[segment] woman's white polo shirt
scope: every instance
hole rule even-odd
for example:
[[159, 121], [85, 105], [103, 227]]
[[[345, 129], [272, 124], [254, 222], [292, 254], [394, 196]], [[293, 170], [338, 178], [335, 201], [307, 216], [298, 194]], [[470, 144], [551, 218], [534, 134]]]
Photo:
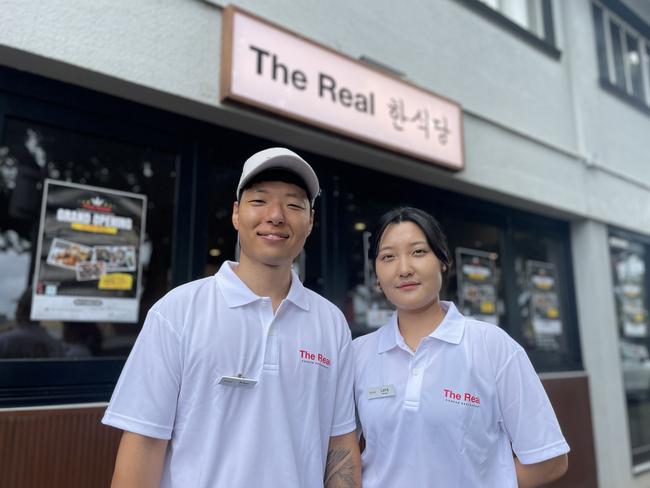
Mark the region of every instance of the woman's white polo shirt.
[[441, 302], [447, 315], [435, 331], [423, 339], [415, 353], [408, 348], [399, 332], [396, 313], [389, 323], [377, 331], [355, 340], [355, 397], [366, 446], [362, 456], [363, 488], [376, 488], [440, 486], [444, 487], [517, 488], [512, 450], [523, 464], [537, 463], [560, 455], [569, 451], [548, 398], [524, 350], [498, 326], [464, 318], [451, 302]]
[[[256, 295], [242, 283], [233, 270], [234, 263], [225, 263], [215, 276], [192, 282], [174, 289], [152, 307], [116, 387], [103, 422], [124, 430], [160, 439], [171, 439], [164, 464], [161, 487], [293, 487], [297, 488], [322, 487], [329, 437], [354, 432], [353, 363], [350, 332], [342, 313], [331, 303], [303, 286], [294, 273], [289, 294], [274, 314], [270, 300]], [[239, 376], [258, 383], [241, 387], [223, 383], [222, 377]]]

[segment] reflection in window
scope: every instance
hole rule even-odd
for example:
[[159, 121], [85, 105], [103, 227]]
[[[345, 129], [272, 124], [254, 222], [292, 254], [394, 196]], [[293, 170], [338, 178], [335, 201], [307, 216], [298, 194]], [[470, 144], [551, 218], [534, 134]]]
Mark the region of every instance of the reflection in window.
[[146, 241], [141, 251], [143, 270], [139, 325], [152, 303], [169, 289], [172, 222], [175, 188], [176, 156], [147, 147], [133, 145], [15, 119], [6, 119], [0, 147], [0, 269], [0, 326], [0, 356], [17, 358], [124, 356], [128, 353], [140, 328], [138, 324], [51, 321], [36, 323], [29, 320], [29, 287], [34, 267], [33, 263], [40, 216], [43, 181], [47, 178], [137, 193], [145, 193], [148, 198]]
[[641, 243], [612, 234], [609, 239], [613, 281], [619, 332], [619, 347], [624, 385], [627, 401], [627, 407], [633, 462], [636, 465], [650, 461], [650, 334], [647, 304], [648, 296], [646, 265], [647, 259], [646, 247]]

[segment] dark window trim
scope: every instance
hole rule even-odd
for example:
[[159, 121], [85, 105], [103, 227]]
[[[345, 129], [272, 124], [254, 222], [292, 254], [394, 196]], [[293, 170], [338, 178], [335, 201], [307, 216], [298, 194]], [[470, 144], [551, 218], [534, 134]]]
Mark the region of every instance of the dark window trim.
[[0, 364], [0, 408], [95, 402], [103, 402], [109, 399], [125, 361], [117, 358], [103, 358], [90, 360], [38, 360], [4, 361]]
[[542, 11], [544, 15], [544, 39], [537, 36], [508, 18], [499, 12], [486, 5], [478, 0], [455, 0], [476, 12], [497, 25], [513, 34], [536, 49], [554, 59], [559, 60], [562, 54], [555, 44], [554, 26], [553, 21], [551, 0], [542, 0]]
[[646, 105], [642, 100], [629, 94], [616, 85], [612, 83], [609, 79], [600, 77], [599, 79], [600, 85], [605, 91], [613, 95], [623, 102], [647, 115], [650, 115], [650, 106]]
[[544, 35], [544, 40], [552, 46], [556, 47], [556, 41], [554, 32], [553, 15], [553, 10], [551, 0], [542, 0], [541, 8], [542, 8], [543, 19]]
[[[639, 50], [647, 49], [645, 45], [650, 45], [650, 26], [637, 16], [627, 7], [618, 0], [601, 0], [597, 2], [592, 2], [592, 17], [594, 24], [595, 44], [599, 70], [599, 82], [602, 89], [634, 108], [650, 116], [650, 107], [643, 98], [630, 94], [624, 89], [609, 80], [609, 66], [605, 50], [606, 38], [603, 23], [603, 17], [606, 13], [605, 9], [617, 15], [625, 22], [635, 29], [643, 37], [639, 38], [640, 43]], [[628, 29], [623, 24], [622, 29], [627, 33]]]
[[592, 3], [592, 15], [594, 24], [595, 46], [596, 44], [599, 73], [600, 78], [607, 80], [609, 79], [609, 70], [606, 53], [607, 49], [606, 44], [606, 38], [604, 22], [604, 13], [602, 8], [595, 3]]
[[623, 19], [627, 23], [645, 37], [647, 41], [650, 41], [650, 24], [647, 23], [628, 7], [619, 0], [599, 0], [600, 4]]
[[645, 246], [650, 246], [650, 235], [646, 235], [623, 229], [612, 226], [608, 226], [608, 234], [611, 236], [621, 237], [621, 238], [634, 241], [640, 243]]

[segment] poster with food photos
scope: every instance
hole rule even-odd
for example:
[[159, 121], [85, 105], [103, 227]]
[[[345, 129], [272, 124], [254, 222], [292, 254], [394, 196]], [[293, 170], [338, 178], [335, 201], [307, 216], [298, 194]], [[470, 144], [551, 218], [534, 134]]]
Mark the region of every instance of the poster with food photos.
[[32, 320], [138, 322], [141, 279], [140, 250], [144, 235], [147, 199], [145, 195], [46, 179], [43, 193], [34, 278], [31, 316]]
[[468, 248], [456, 248], [456, 259], [458, 286], [458, 302], [460, 310], [465, 316], [479, 320], [497, 324], [498, 320], [497, 303], [497, 283], [496, 266], [497, 254]]
[[560, 308], [560, 304], [556, 269], [553, 263], [530, 260], [526, 260], [526, 273], [529, 295], [529, 314], [536, 344], [540, 349], [555, 350], [561, 348], [558, 339], [562, 334], [563, 329]]
[[619, 326], [623, 337], [634, 339], [644, 339], [648, 337], [648, 314], [646, 300], [646, 258], [644, 246], [636, 242], [616, 236], [610, 236], [609, 240], [613, 271], [614, 288]]

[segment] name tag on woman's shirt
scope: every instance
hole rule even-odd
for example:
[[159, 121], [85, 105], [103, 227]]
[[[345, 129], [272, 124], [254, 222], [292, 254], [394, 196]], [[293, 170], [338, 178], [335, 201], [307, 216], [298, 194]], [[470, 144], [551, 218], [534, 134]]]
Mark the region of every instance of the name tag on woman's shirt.
[[384, 386], [372, 387], [368, 388], [368, 400], [376, 399], [377, 398], [390, 397], [395, 396], [395, 388], [393, 384], [382, 385]]

